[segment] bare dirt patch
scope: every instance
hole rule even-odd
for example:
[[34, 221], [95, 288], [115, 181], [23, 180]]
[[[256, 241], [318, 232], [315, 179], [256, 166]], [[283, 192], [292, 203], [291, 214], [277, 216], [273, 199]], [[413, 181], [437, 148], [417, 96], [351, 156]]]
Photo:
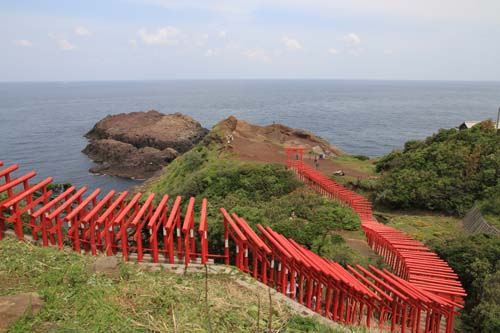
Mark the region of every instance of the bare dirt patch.
[[[304, 147], [308, 151], [314, 152], [316, 155], [323, 154], [325, 159], [318, 160], [318, 170], [326, 174], [330, 174], [338, 170], [342, 170], [346, 176], [365, 178], [371, 177], [368, 173], [348, 167], [329, 158], [344, 155], [345, 153], [325, 140], [311, 133], [300, 130], [290, 128], [280, 124], [276, 124], [265, 126], [260, 126], [254, 125], [234, 117], [230, 117], [218, 123], [217, 128], [219, 137], [223, 142], [224, 150], [230, 153], [234, 159], [265, 162], [269, 163], [286, 164], [286, 158], [285, 147]], [[304, 161], [311, 166], [316, 167], [313, 155], [304, 155]]]

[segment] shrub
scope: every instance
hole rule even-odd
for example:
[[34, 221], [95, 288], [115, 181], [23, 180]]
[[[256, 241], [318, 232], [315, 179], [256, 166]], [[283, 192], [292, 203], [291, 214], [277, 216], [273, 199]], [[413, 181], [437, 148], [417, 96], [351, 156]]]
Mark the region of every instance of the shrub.
[[481, 201], [480, 206], [482, 212], [486, 214], [490, 214], [498, 216], [500, 216], [500, 184], [496, 186], [491, 188], [490, 188], [485, 191], [484, 196], [485, 198]]
[[500, 257], [500, 238], [480, 234], [471, 236], [464, 236], [442, 241], [436, 239], [430, 244], [439, 256], [446, 260], [458, 275], [467, 293], [467, 296], [462, 321], [464, 330], [470, 332], [498, 332], [500, 329], [500, 323], [498, 319], [500, 316], [500, 307], [498, 302], [500, 293], [500, 265], [498, 260]]
[[370, 159], [370, 157], [363, 155], [353, 155], [352, 157], [356, 159], [361, 161], [365, 161]]
[[451, 214], [462, 215], [470, 209], [476, 201], [486, 199], [490, 196], [497, 196], [498, 192], [491, 190], [497, 185], [500, 174], [500, 137], [497, 133], [491, 121], [486, 121], [468, 130], [459, 131], [455, 129], [443, 130], [423, 141], [410, 141], [405, 144], [405, 148], [401, 151], [395, 151], [380, 159], [376, 165], [377, 172], [382, 172], [376, 200], [377, 202], [392, 208], [420, 208], [445, 212]]

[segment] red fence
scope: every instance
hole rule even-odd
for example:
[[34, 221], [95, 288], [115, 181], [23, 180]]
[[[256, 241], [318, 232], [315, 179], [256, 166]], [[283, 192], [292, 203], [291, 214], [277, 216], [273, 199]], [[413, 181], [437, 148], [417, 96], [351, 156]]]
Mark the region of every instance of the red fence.
[[[344, 268], [339, 264], [321, 257], [268, 227], [256, 224], [260, 237], [244, 218], [220, 208], [224, 230], [224, 254], [209, 254], [208, 247], [207, 199], [203, 199], [198, 215], [194, 198], [189, 199], [185, 212], [181, 212], [181, 196], [170, 202], [168, 195], [158, 198], [153, 194], [144, 197], [140, 192], [128, 199], [128, 192], [101, 194], [99, 189], [86, 196], [87, 188], [77, 189], [73, 186], [56, 196], [47, 187], [52, 177], [35, 184], [29, 182], [37, 173], [31, 172], [15, 179], [11, 174], [18, 169], [17, 164], [0, 170], [0, 228], [0, 240], [3, 236], [6, 223], [11, 224], [18, 238], [22, 240], [26, 232], [45, 246], [71, 247], [76, 251], [92, 254], [121, 255], [125, 261], [133, 256], [139, 261], [147, 260], [171, 263], [181, 260], [186, 266], [194, 261], [206, 264], [210, 258], [221, 258], [225, 264], [232, 265], [316, 312], [332, 320], [346, 324], [381, 328], [404, 332], [438, 332], [444, 327], [447, 332], [451, 332], [456, 308], [461, 306], [463, 291], [454, 274], [444, 262], [422, 245], [399, 232], [374, 221], [371, 215], [371, 206], [367, 200], [338, 185], [298, 160], [288, 164], [299, 177], [320, 193], [349, 205], [360, 215], [370, 246], [385, 259], [397, 275], [371, 266], [367, 269], [360, 266]], [[198, 218], [198, 235], [194, 232]], [[424, 261], [429, 267], [423, 271]]]
[[6, 224], [12, 224], [17, 237], [22, 241], [28, 231], [34, 240], [40, 240], [45, 247], [51, 245], [61, 247], [70, 246], [77, 252], [87, 252], [93, 255], [103, 253], [109, 256], [120, 252], [125, 261], [132, 255], [136, 256], [138, 261], [143, 261], [146, 255], [154, 262], [160, 262], [160, 255], [164, 256], [164, 262], [174, 263], [176, 257], [187, 265], [192, 261], [200, 258], [200, 263], [206, 263], [210, 259], [222, 256], [208, 253], [207, 202], [204, 198], [201, 203], [199, 237], [195, 237], [195, 198], [190, 198], [181, 230], [181, 198], [177, 197], [171, 206], [168, 205], [168, 195], [163, 196], [157, 205], [154, 204], [155, 194], [150, 194], [145, 198], [140, 192], [127, 200], [128, 192], [117, 193], [113, 190], [100, 198], [101, 190], [98, 189], [86, 196], [87, 188], [76, 189], [73, 185], [56, 197], [52, 197], [53, 191], [47, 189], [47, 185], [51, 182], [52, 177], [35, 184], [30, 184], [30, 180], [37, 175], [34, 171], [17, 178], [11, 175], [19, 167], [16, 165], [0, 170], [0, 177], [4, 179], [0, 186], [0, 231], [0, 238], [2, 240]]
[[[399, 277], [391, 279], [399, 285], [400, 290], [411, 291], [415, 304], [419, 306], [433, 304], [440, 306], [432, 310], [433, 316], [426, 318], [425, 327], [440, 329], [441, 317], [446, 318], [446, 332], [452, 332], [455, 309], [462, 307], [466, 294], [459, 281], [457, 276], [444, 260], [440, 259], [436, 254], [432, 252], [420, 242], [411, 238], [402, 232], [378, 222], [373, 218], [371, 204], [366, 198], [337, 184], [332, 180], [316, 170], [303, 163], [302, 159], [291, 160], [289, 151], [287, 166], [295, 172], [300, 179], [321, 194], [333, 200], [337, 200], [353, 209], [359, 216], [370, 247], [382, 257]], [[420, 317], [418, 312], [410, 315]], [[418, 326], [418, 320], [415, 321]]]
[[[339, 264], [321, 257], [296, 243], [293, 239], [289, 239], [267, 227], [256, 225], [262, 236], [258, 237], [245, 220], [234, 214], [230, 215], [221, 208], [229, 230], [226, 237], [231, 237], [235, 257], [227, 256], [227, 264], [234, 258], [234, 263], [241, 271], [246, 272], [294, 300], [329, 319], [348, 325], [360, 325], [404, 332], [439, 332], [442, 327], [448, 332], [452, 331], [455, 307], [460, 305], [418, 287], [386, 270], [380, 270], [372, 266], [367, 269], [360, 266], [344, 268]], [[226, 254], [231, 252], [230, 246], [226, 246]]]

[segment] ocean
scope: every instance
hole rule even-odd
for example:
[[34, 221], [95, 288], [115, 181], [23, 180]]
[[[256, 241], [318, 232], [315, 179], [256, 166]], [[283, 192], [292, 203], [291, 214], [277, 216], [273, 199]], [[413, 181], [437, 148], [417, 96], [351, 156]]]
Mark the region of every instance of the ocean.
[[403, 146], [404, 142], [411, 139], [422, 139], [443, 128], [457, 127], [463, 121], [496, 118], [500, 102], [500, 82], [392, 81], [324, 80], [180, 80], [176, 81], [134, 81], [23, 83], [0, 83], [0, 159], [7, 165], [18, 163], [21, 171], [38, 171], [37, 179], [53, 176], [58, 183], [68, 182], [93, 189], [99, 187], [106, 191], [112, 188], [121, 191], [140, 182], [113, 177], [92, 175], [87, 170], [94, 165], [81, 151], [88, 143], [83, 136], [99, 120], [109, 114], [155, 109], [164, 113], [180, 112], [191, 116], [208, 128], [230, 115], [261, 125], [279, 123], [313, 132], [350, 154], [361, 154], [373, 157], [381, 156]]

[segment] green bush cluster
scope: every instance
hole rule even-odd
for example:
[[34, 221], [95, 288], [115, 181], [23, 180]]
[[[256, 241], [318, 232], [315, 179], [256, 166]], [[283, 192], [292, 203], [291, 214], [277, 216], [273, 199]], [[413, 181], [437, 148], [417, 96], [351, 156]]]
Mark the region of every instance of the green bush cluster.
[[291, 192], [301, 186], [291, 173], [281, 166], [256, 162], [248, 162], [219, 158], [215, 152], [205, 147], [200, 145], [174, 161], [166, 170], [161, 179], [151, 187], [151, 191], [159, 193], [167, 192], [171, 195], [181, 195], [185, 197], [204, 197], [214, 200], [220, 200], [231, 194], [243, 199], [265, 201], [277, 196], [284, 195]]
[[360, 226], [360, 222], [359, 218], [352, 210], [344, 208], [337, 203], [321, 197], [310, 191], [305, 190], [303, 191], [297, 191], [291, 194], [264, 204], [263, 209], [266, 213], [266, 218], [265, 223], [270, 225], [273, 229], [287, 237], [292, 238], [311, 249], [316, 240], [327, 235], [329, 231], [338, 230], [359, 230]]
[[353, 155], [352, 157], [356, 159], [361, 161], [365, 161], [370, 160], [370, 157], [363, 155]]
[[482, 200], [479, 204], [481, 211], [485, 214], [489, 214], [494, 215], [500, 217], [500, 184], [495, 185], [497, 186], [486, 189], [484, 195], [485, 199]]
[[395, 151], [380, 159], [376, 165], [377, 171], [382, 173], [377, 196], [377, 202], [392, 208], [419, 208], [440, 211], [450, 214], [463, 215], [478, 201], [498, 200], [500, 168], [500, 135], [498, 135], [493, 122], [485, 121], [467, 130], [458, 131], [457, 129], [441, 130], [436, 134], [423, 141], [408, 141], [402, 151]]
[[462, 318], [462, 330], [468, 332], [500, 332], [500, 238], [483, 235], [474, 235], [470, 236], [463, 236], [441, 241], [437, 239], [432, 242], [431, 245], [438, 255], [445, 259], [459, 276], [462, 283], [468, 295], [467, 296]]

